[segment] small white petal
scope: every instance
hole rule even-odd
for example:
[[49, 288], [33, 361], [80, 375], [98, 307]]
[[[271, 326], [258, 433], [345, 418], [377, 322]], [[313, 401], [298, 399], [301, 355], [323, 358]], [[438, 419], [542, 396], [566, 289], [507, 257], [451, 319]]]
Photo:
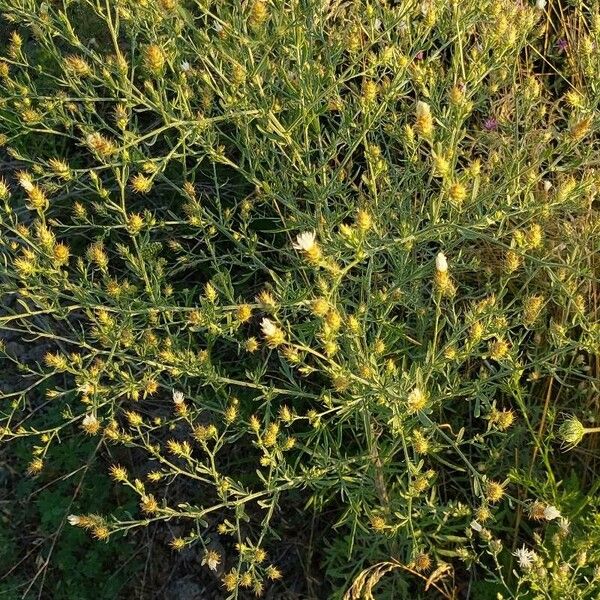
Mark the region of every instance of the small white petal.
[[25, 175], [24, 175], [19, 178], [19, 182], [23, 189], [28, 192], [32, 191], [34, 187], [29, 176]]
[[210, 570], [216, 571], [217, 567], [218, 567], [219, 561], [214, 559], [210, 559], [206, 562]]
[[265, 336], [270, 336], [274, 334], [277, 330], [277, 328], [276, 324], [269, 319], [265, 318], [261, 321], [261, 327], [262, 331]]
[[176, 404], [180, 404], [184, 402], [184, 393], [178, 390], [174, 390], [173, 393], [173, 402]]
[[436, 266], [436, 270], [441, 273], [444, 273], [448, 271], [448, 264], [447, 259], [443, 252], [439, 252], [436, 257], [436, 261], [435, 262]]
[[77, 526], [81, 521], [80, 517], [72, 514], [68, 516], [67, 519], [70, 525], [75, 526]]
[[474, 521], [471, 521], [470, 526], [473, 530], [477, 532], [481, 532], [483, 528], [482, 527], [476, 520], [472, 520]]
[[545, 0], [536, 0], [536, 8], [539, 10], [544, 10], [545, 6], [546, 8], [547, 1]]
[[97, 424], [98, 422], [97, 418], [93, 415], [87, 413], [82, 422], [84, 426], [88, 426]]
[[294, 249], [306, 251], [310, 250], [315, 246], [315, 242], [316, 236], [315, 232], [307, 232], [302, 233], [297, 236], [296, 241], [293, 245]]
[[520, 567], [524, 570], [526, 570], [530, 568], [536, 555], [534, 551], [530, 550], [524, 546], [521, 548], [516, 550], [513, 554], [517, 559]]
[[418, 101], [416, 107], [416, 115], [418, 118], [421, 117], [432, 114], [431, 113], [431, 112], [429, 104], [423, 101]]
[[559, 518], [561, 515], [560, 511], [555, 507], [553, 506], [549, 506], [544, 509], [544, 518], [547, 520], [553, 520]]

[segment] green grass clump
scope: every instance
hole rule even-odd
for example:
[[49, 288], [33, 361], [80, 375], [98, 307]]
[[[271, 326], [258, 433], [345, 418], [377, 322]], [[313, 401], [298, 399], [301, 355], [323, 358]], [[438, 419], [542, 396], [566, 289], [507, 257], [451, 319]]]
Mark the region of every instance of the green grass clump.
[[145, 0], [0, 0], [6, 34], [0, 61], [0, 133], [5, 166], [0, 191], [0, 292], [5, 300], [0, 330], [23, 348], [5, 347], [5, 365], [21, 374], [18, 386], [2, 393], [2, 441], [31, 444], [24, 470], [42, 487], [79, 469], [69, 463], [61, 471], [52, 458], [60, 445], [95, 442], [95, 467], [125, 492], [82, 506], [62, 521], [112, 545], [147, 528], [168, 534], [173, 552], [196, 549], [206, 582], [217, 576], [224, 598], [256, 596], [326, 598], [598, 598], [600, 594], [600, 529], [597, 427], [600, 324], [598, 319], [600, 12], [580, 2], [446, 1], [384, 2]]

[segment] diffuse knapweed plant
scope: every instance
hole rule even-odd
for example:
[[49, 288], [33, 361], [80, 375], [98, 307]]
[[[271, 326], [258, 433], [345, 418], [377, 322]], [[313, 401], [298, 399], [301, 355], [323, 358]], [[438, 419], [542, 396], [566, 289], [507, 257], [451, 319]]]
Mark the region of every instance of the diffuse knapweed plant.
[[[96, 514], [71, 514], [69, 522], [105, 542], [120, 532], [161, 524], [183, 523], [185, 533], [170, 541], [174, 551], [197, 545], [205, 570], [217, 572], [230, 598], [259, 595], [270, 585], [285, 586], [286, 571], [278, 561], [278, 527], [301, 510], [320, 522], [321, 576], [330, 597], [446, 597], [593, 598], [600, 592], [593, 444], [587, 454], [563, 454], [553, 421], [560, 410], [591, 417], [598, 410], [598, 176], [599, 13], [580, 3], [474, 2], [274, 2], [216, 3], [192, 0], [125, 0], [49, 2], [0, 0], [9, 31], [0, 64], [2, 141], [9, 169], [1, 185], [2, 293], [18, 301], [0, 321], [5, 329], [53, 345], [42, 363], [19, 362], [24, 386], [4, 398], [2, 438], [32, 437], [31, 476], [45, 477], [47, 449], [68, 436], [96, 436], [111, 457], [125, 446], [137, 460], [106, 461], [115, 484], [129, 487], [139, 498], [139, 512], [127, 520]], [[307, 518], [296, 525], [297, 539], [309, 538]], [[47, 401], [31, 400], [36, 388], [44, 388]], [[564, 483], [576, 459], [578, 478]]]

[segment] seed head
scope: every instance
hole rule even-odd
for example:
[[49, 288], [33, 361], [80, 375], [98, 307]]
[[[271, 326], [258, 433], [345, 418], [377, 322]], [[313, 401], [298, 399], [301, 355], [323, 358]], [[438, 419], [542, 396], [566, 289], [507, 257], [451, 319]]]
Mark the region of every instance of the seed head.
[[131, 180], [131, 186], [133, 190], [137, 193], [144, 194], [148, 193], [152, 189], [153, 185], [152, 179], [141, 173], [134, 176]]
[[241, 304], [243, 305], [238, 306], [236, 313], [237, 318], [240, 323], [245, 323], [251, 318], [252, 314], [252, 309], [250, 305], [246, 304]]
[[581, 441], [586, 433], [583, 424], [574, 416], [570, 416], [559, 426], [559, 436], [567, 448], [571, 448], [577, 446]]
[[410, 414], [418, 412], [422, 410], [426, 407], [427, 403], [427, 396], [419, 387], [415, 387], [408, 395], [407, 404], [408, 410]]
[[219, 553], [215, 550], [206, 550], [203, 557], [201, 564], [208, 566], [209, 570], [216, 571], [218, 567], [221, 562], [221, 557]]
[[228, 592], [232, 592], [237, 588], [239, 579], [238, 572], [233, 568], [229, 573], [225, 574], [222, 579], [223, 585]]
[[506, 273], [511, 274], [518, 270], [522, 263], [522, 259], [520, 255], [513, 250], [509, 250], [506, 254], [504, 262], [504, 269]]
[[261, 27], [268, 20], [269, 16], [269, 10], [267, 2], [260, 0], [256, 0], [252, 5], [248, 21], [250, 25], [253, 29], [257, 29]]
[[27, 473], [30, 475], [36, 475], [40, 473], [43, 469], [44, 463], [42, 459], [38, 457], [31, 460], [27, 468]]
[[571, 138], [575, 142], [579, 142], [587, 136], [591, 129], [592, 121], [592, 117], [586, 117], [576, 122], [571, 128], [570, 133]]
[[62, 266], [68, 263], [69, 258], [70, 254], [69, 247], [62, 243], [57, 243], [53, 248], [53, 254], [54, 264], [57, 266]]
[[496, 423], [499, 430], [504, 431], [510, 428], [513, 423], [515, 418], [515, 413], [511, 410], [505, 410], [499, 412], [496, 419]]
[[148, 495], [143, 495], [141, 501], [140, 506], [143, 512], [147, 514], [153, 514], [157, 512], [159, 508], [159, 506], [156, 500], [152, 494]]
[[412, 437], [412, 441], [414, 449], [417, 454], [428, 454], [430, 447], [430, 443], [420, 430], [414, 430]]
[[255, 337], [251, 337], [246, 340], [244, 344], [244, 348], [247, 352], [252, 353], [253, 353], [257, 351], [259, 347], [259, 343], [256, 339]]
[[426, 572], [430, 570], [432, 565], [431, 559], [429, 555], [425, 553], [420, 553], [414, 560], [414, 570], [418, 572]]
[[362, 87], [362, 99], [365, 104], [370, 104], [374, 103], [377, 98], [378, 91], [378, 87], [375, 81], [368, 79], [364, 79]]
[[508, 355], [510, 348], [508, 344], [505, 340], [499, 339], [490, 343], [488, 349], [488, 353], [491, 359], [498, 361], [504, 359]]
[[128, 216], [127, 224], [127, 228], [129, 232], [133, 235], [138, 234], [142, 229], [144, 225], [144, 220], [142, 216], [138, 213], [133, 213]]
[[102, 242], [96, 242], [87, 248], [87, 253], [88, 259], [93, 263], [99, 268], [103, 270], [107, 268], [109, 259], [104, 249]]
[[53, 172], [59, 177], [64, 180], [69, 180], [72, 178], [72, 174], [68, 164], [63, 160], [54, 158], [49, 160], [49, 165]]
[[91, 71], [89, 64], [82, 57], [74, 55], [70, 55], [65, 58], [65, 64], [66, 70], [79, 77], [84, 77], [90, 75]]
[[476, 519], [480, 522], [483, 523], [487, 522], [492, 516], [492, 513], [487, 505], [481, 505], [475, 512]]
[[98, 156], [105, 159], [115, 153], [116, 149], [115, 143], [99, 133], [93, 133], [87, 136], [86, 141], [87, 144], [90, 149], [97, 153]]
[[110, 530], [104, 525], [98, 525], [92, 527], [92, 533], [93, 537], [99, 540], [103, 541], [108, 539], [110, 535]]
[[325, 298], [320, 297], [313, 300], [311, 307], [312, 307], [312, 311], [316, 316], [320, 317], [324, 317], [330, 311], [330, 306], [328, 302]]
[[465, 200], [467, 193], [465, 186], [461, 182], [456, 182], [451, 184], [448, 191], [450, 199], [456, 204], [459, 205]]
[[488, 501], [492, 503], [496, 503], [500, 501], [504, 495], [504, 489], [503, 485], [497, 482], [493, 481], [488, 481], [485, 487], [485, 496]]
[[275, 312], [277, 308], [277, 303], [275, 299], [271, 293], [267, 290], [262, 290], [264, 291], [260, 292], [256, 299], [259, 304], [261, 304], [264, 309], [270, 312]]
[[456, 294], [456, 287], [447, 271], [442, 271], [436, 270], [434, 277], [434, 284], [436, 289], [439, 293], [442, 296], [450, 298]]
[[416, 112], [415, 131], [421, 136], [425, 138], [430, 138], [433, 132], [433, 119], [431, 113], [430, 106], [426, 103], [422, 101], [417, 101]]
[[173, 550], [180, 551], [184, 549], [186, 545], [186, 543], [185, 539], [180, 537], [177, 537], [172, 539], [169, 543], [169, 544]]
[[372, 218], [369, 212], [363, 209], [360, 209], [357, 214], [356, 221], [357, 226], [359, 230], [363, 233], [371, 229], [372, 225]]
[[119, 465], [112, 465], [110, 468], [110, 475], [113, 480], [120, 482], [126, 482], [128, 478], [127, 472], [125, 468]]
[[92, 435], [96, 435], [100, 428], [100, 424], [98, 420], [95, 415], [91, 414], [87, 414], [84, 418], [82, 422], [81, 427], [87, 434]]
[[282, 574], [280, 570], [276, 567], [274, 565], [270, 565], [265, 571], [267, 578], [271, 580], [271, 581], [275, 581], [278, 580], [282, 578]]
[[145, 49], [144, 60], [145, 65], [148, 70], [155, 74], [160, 74], [163, 70], [165, 65], [166, 59], [164, 52], [157, 44], [151, 44]]
[[529, 516], [532, 520], [540, 521], [544, 519], [544, 513], [546, 506], [543, 502], [535, 501], [530, 506], [528, 510]]

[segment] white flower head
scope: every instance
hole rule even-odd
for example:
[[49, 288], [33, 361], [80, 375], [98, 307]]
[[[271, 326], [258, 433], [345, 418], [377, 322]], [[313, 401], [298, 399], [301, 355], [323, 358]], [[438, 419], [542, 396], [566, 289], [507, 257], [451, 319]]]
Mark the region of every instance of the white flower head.
[[223, 29], [223, 27], [219, 21], [216, 21], [214, 25], [214, 28], [217, 33], [220, 33]]
[[408, 395], [407, 404], [409, 411], [413, 413], [418, 412], [422, 410], [426, 407], [427, 403], [427, 396], [423, 390], [419, 387], [415, 387]]
[[565, 536], [569, 533], [570, 529], [570, 522], [568, 518], [560, 516], [559, 520], [559, 524], [560, 532]]
[[68, 521], [70, 525], [75, 526], [79, 525], [81, 523], [81, 519], [79, 516], [71, 514], [67, 518]]
[[477, 532], [481, 532], [483, 528], [482, 529], [482, 525], [475, 520], [472, 520], [470, 524], [470, 526], [473, 530]]
[[178, 390], [173, 390], [173, 402], [177, 405], [182, 404], [184, 401], [184, 395], [182, 391]]
[[528, 570], [532, 565], [533, 561], [536, 556], [535, 551], [528, 549], [523, 545], [523, 547], [516, 550], [513, 554], [517, 559], [520, 567], [524, 570]]
[[549, 190], [553, 187], [551, 182], [548, 180], [544, 180], [543, 183], [543, 187], [545, 192], [549, 192]]
[[536, 0], [536, 8], [539, 10], [544, 10], [545, 6], [546, 8], [547, 1], [545, 0]]
[[273, 335], [279, 330], [274, 322], [267, 318], [263, 318], [261, 322], [261, 328], [264, 335], [268, 337]]
[[441, 273], [444, 273], [448, 271], [448, 264], [447, 259], [444, 253], [443, 252], [439, 252], [436, 257], [435, 264], [436, 266], [436, 270]]
[[183, 61], [181, 64], [181, 70], [185, 73], [189, 72], [191, 69], [191, 64], [188, 62], [190, 61]]
[[547, 506], [544, 510], [544, 518], [549, 521], [552, 520], [559, 518], [561, 515], [560, 511], [554, 506], [550, 505], [551, 506]]
[[32, 182], [31, 177], [28, 173], [24, 172], [18, 173], [18, 179], [19, 183], [23, 189], [27, 192], [33, 191], [34, 186]]
[[92, 428], [97, 426], [98, 424], [98, 419], [92, 414], [86, 414], [82, 422], [82, 426], [85, 428]]
[[300, 234], [296, 237], [296, 241], [293, 245], [293, 248], [297, 250], [310, 251], [315, 245], [316, 233], [307, 231]]
[[221, 558], [218, 552], [214, 550], [207, 550], [205, 553], [201, 564], [208, 566], [209, 570], [216, 571], [218, 566], [221, 562]]
[[421, 3], [420, 9], [423, 16], [427, 16], [431, 11], [433, 7], [431, 1], [427, 0], [425, 0], [425, 1]]

